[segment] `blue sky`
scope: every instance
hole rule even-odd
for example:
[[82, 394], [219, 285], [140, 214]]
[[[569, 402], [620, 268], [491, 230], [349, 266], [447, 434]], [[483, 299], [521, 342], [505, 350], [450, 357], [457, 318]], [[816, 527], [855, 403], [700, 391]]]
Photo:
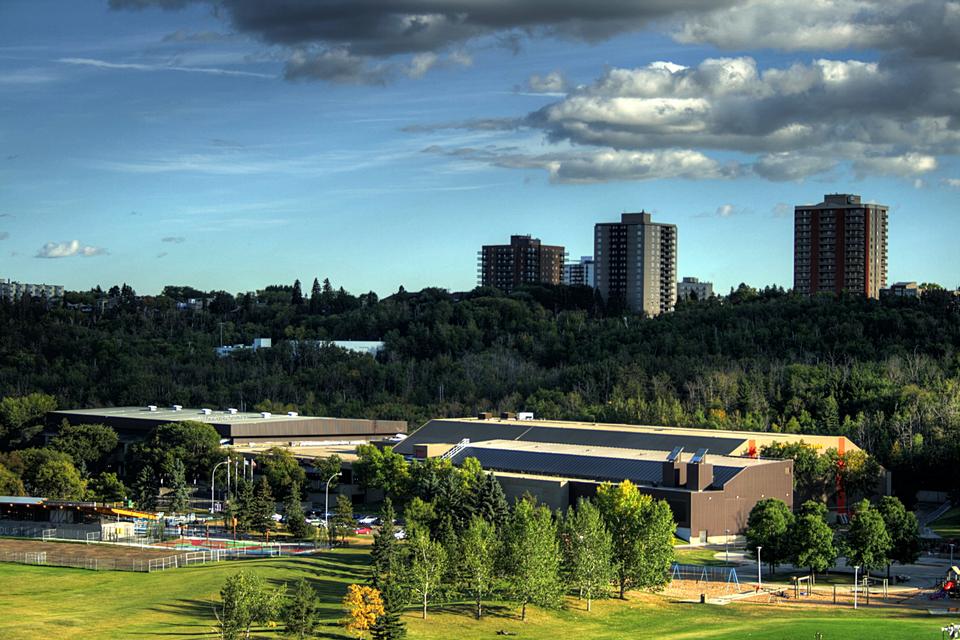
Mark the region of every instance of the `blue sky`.
[[[960, 284], [960, 197], [959, 4], [953, 1], [910, 3], [843, 0], [809, 12], [796, 0], [557, 3], [539, 12], [535, 0], [434, 2], [436, 13], [423, 14], [422, 2], [404, 0], [379, 16], [372, 0], [345, 5], [362, 12], [340, 23], [341, 1], [178, 0], [50, 1], [6, 0], [0, 4], [0, 278], [64, 284], [74, 290], [126, 281], [141, 293], [155, 293], [167, 283], [239, 292], [319, 276], [356, 293], [439, 286], [459, 291], [475, 286], [477, 248], [525, 232], [567, 247], [571, 257], [592, 254], [592, 224], [643, 209], [679, 227], [679, 273], [713, 281], [721, 292], [738, 283], [792, 285], [792, 205], [820, 201], [824, 193], [850, 192], [890, 206], [889, 279]], [[839, 47], [833, 29], [841, 28], [849, 46]]]

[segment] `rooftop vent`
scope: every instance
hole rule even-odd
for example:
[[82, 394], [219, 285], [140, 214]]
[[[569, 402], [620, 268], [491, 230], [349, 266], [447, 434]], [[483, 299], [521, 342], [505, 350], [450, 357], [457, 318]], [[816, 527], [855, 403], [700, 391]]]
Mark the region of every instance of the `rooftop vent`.
[[235, 408], [228, 408], [227, 411], [228, 414], [233, 415], [237, 414], [238, 410]]
[[286, 413], [288, 417], [297, 417], [298, 415], [298, 413], [294, 411], [290, 411]]
[[199, 412], [203, 415], [210, 415], [212, 414], [212, 410], [208, 408], [202, 408]]
[[155, 405], [149, 405], [145, 408], [149, 411], [152, 412], [156, 412], [157, 410], [157, 406]]
[[520, 412], [517, 414], [518, 420], [525, 421], [530, 421], [534, 420], [534, 412]]
[[181, 411], [183, 407], [181, 406], [183, 405], [176, 405], [176, 404], [171, 407], [173, 411]]
[[477, 416], [478, 421], [479, 420], [488, 420], [492, 418], [492, 413], [490, 412], [479, 412]]
[[262, 418], [267, 419], [272, 417], [272, 413], [268, 412], [261, 412], [260, 414]]

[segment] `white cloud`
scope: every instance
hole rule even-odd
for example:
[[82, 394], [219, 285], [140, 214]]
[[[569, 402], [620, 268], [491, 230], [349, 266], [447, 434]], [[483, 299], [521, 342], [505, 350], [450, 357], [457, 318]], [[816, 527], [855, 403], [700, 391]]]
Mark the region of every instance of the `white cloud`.
[[567, 83], [562, 73], [558, 71], [554, 71], [544, 75], [532, 75], [528, 80], [528, 89], [533, 92], [541, 93], [564, 94], [567, 89]]
[[77, 239], [61, 242], [48, 242], [38, 251], [35, 257], [42, 258], [61, 258], [78, 256], [83, 257], [90, 257], [104, 255], [108, 253], [104, 248], [82, 245]]
[[932, 171], [937, 168], [937, 159], [933, 156], [916, 153], [908, 153], [898, 156], [864, 158], [854, 162], [854, 167], [858, 174], [862, 175], [871, 174], [878, 174], [908, 177]]
[[941, 183], [950, 188], [960, 189], [960, 178], [944, 178]]

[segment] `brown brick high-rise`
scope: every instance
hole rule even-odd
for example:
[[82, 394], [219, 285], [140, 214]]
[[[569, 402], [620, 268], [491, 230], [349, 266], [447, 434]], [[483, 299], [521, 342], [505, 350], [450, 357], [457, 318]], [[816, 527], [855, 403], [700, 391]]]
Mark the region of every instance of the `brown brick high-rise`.
[[824, 292], [840, 293], [844, 291], [878, 299], [880, 290], [886, 286], [887, 270], [887, 206], [876, 204], [862, 204], [860, 196], [851, 194], [829, 194], [824, 196], [824, 203], [795, 206], [794, 289], [797, 293], [808, 295]]
[[539, 239], [526, 235], [512, 235], [508, 245], [484, 245], [479, 253], [479, 265], [480, 285], [495, 287], [504, 291], [509, 291], [522, 284], [557, 284], [561, 282], [565, 257], [565, 250], [563, 246], [543, 245]]

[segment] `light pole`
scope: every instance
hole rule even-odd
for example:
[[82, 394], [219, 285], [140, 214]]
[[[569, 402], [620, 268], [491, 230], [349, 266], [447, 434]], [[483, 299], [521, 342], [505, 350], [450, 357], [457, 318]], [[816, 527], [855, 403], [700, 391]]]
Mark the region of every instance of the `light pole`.
[[325, 493], [325, 504], [324, 523], [328, 538], [328, 542], [331, 540], [329, 528], [329, 520], [328, 516], [329, 510], [329, 485], [332, 480], [341, 475], [340, 470], [332, 475], [330, 477], [326, 482]]
[[210, 513], [213, 514], [214, 513], [215, 499], [215, 473], [217, 468], [222, 465], [229, 463], [229, 458], [216, 464], [213, 468], [211, 475], [211, 500]]
[[725, 564], [729, 564], [729, 534], [730, 530], [725, 528]]
[[858, 577], [859, 565], [855, 565], [854, 597], [854, 609], [857, 609], [858, 603], [858, 594], [859, 590]]
[[758, 574], [758, 592], [762, 587], [762, 576], [761, 551], [762, 547], [758, 545], [757, 550]]
[[953, 566], [954, 558], [954, 549], [955, 543], [951, 543], [949, 544], [950, 550], [950, 561], [951, 567]]

